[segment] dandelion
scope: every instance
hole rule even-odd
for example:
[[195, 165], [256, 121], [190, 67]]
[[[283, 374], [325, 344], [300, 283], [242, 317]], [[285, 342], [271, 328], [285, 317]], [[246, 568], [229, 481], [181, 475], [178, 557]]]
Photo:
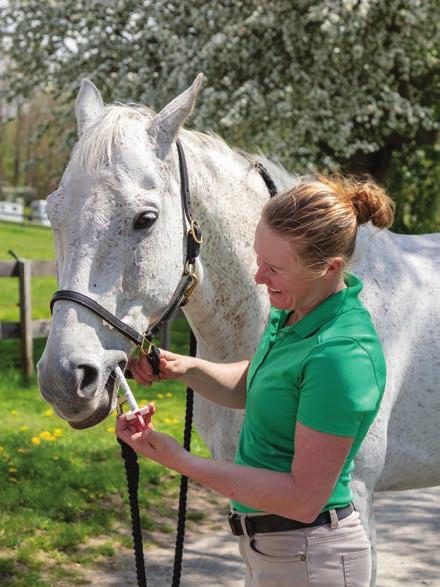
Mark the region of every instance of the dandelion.
[[31, 442], [35, 445], [40, 445], [41, 443], [41, 439], [38, 437], [32, 437]]
[[63, 434], [63, 430], [59, 428], [55, 428], [53, 432], [53, 436], [60, 438]]
[[49, 442], [52, 442], [56, 440], [56, 436], [54, 436], [51, 432], [44, 430], [46, 431], [42, 431], [38, 436], [42, 439]]
[[19, 429], [20, 432], [25, 432], [29, 430], [29, 427], [24, 425], [25, 426], [21, 426]]
[[163, 399], [164, 397], [165, 396], [161, 393], [158, 393], [157, 397], [160, 399]]
[[172, 420], [172, 424], [178, 424], [179, 422], [180, 421], [176, 418], [173, 418]]
[[18, 416], [18, 414], [17, 410], [13, 410], [9, 413], [14, 417]]
[[54, 411], [51, 409], [47, 409], [44, 413], [45, 416], [50, 417], [54, 415]]
[[110, 433], [114, 433], [115, 432], [115, 428], [113, 427], [110, 427], [106, 428], [106, 431]]
[[165, 395], [165, 397], [170, 398], [174, 397], [173, 396], [173, 395], [171, 392], [167, 392]]
[[173, 421], [169, 418], [164, 418], [165, 425], [166, 424], [171, 424], [172, 422]]

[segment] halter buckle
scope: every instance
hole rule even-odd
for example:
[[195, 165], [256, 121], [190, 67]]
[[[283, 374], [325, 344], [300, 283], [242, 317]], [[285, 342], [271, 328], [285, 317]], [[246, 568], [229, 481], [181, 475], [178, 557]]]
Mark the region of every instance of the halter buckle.
[[200, 246], [203, 242], [202, 233], [200, 228], [196, 220], [192, 219], [190, 225], [189, 233], [190, 233], [195, 242]]
[[183, 295], [182, 302], [181, 300], [180, 307], [185, 306], [197, 285], [198, 283], [198, 277], [193, 271], [189, 273], [189, 274], [191, 278], [191, 281], [189, 285], [186, 289]]
[[[140, 347], [140, 352], [145, 355], [149, 355], [153, 348], [154, 344], [152, 340], [149, 337], [147, 332], [144, 332], [143, 335], [142, 341]], [[146, 346], [148, 343], [148, 348], [146, 351]]]

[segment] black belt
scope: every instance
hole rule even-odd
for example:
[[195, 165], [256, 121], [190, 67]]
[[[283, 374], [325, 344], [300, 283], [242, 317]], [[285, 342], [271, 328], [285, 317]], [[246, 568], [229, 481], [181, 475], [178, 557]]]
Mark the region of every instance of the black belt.
[[[329, 510], [318, 515], [316, 519], [309, 523], [302, 522], [272, 514], [253, 516], [248, 516], [244, 514], [233, 513], [229, 514], [229, 523], [233, 534], [237, 536], [246, 534], [243, 530], [242, 521], [245, 527], [247, 535], [251, 536], [257, 533], [267, 533], [294, 530], [329, 524], [331, 524], [331, 518]], [[338, 508], [334, 510], [338, 519], [341, 520], [349, 516], [355, 509], [352, 503], [344, 508]]]

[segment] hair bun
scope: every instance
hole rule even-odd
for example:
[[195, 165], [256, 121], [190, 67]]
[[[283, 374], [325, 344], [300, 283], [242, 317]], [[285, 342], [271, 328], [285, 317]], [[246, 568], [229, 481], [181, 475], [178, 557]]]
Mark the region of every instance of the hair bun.
[[371, 181], [352, 181], [348, 193], [356, 214], [358, 224], [364, 224], [370, 221], [376, 226], [381, 229], [389, 227], [393, 222], [394, 218], [395, 204], [380, 186]]

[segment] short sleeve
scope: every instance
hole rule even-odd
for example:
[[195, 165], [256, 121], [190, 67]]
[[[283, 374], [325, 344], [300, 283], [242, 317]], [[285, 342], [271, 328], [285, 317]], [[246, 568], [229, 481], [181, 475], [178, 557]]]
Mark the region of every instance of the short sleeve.
[[327, 341], [317, 346], [305, 360], [301, 370], [300, 395], [298, 410], [298, 419], [303, 425], [325, 433], [346, 436], [355, 436], [366, 413], [375, 411], [380, 397], [380, 390], [377, 383], [374, 366], [368, 353], [357, 341], [350, 338], [337, 337]]

